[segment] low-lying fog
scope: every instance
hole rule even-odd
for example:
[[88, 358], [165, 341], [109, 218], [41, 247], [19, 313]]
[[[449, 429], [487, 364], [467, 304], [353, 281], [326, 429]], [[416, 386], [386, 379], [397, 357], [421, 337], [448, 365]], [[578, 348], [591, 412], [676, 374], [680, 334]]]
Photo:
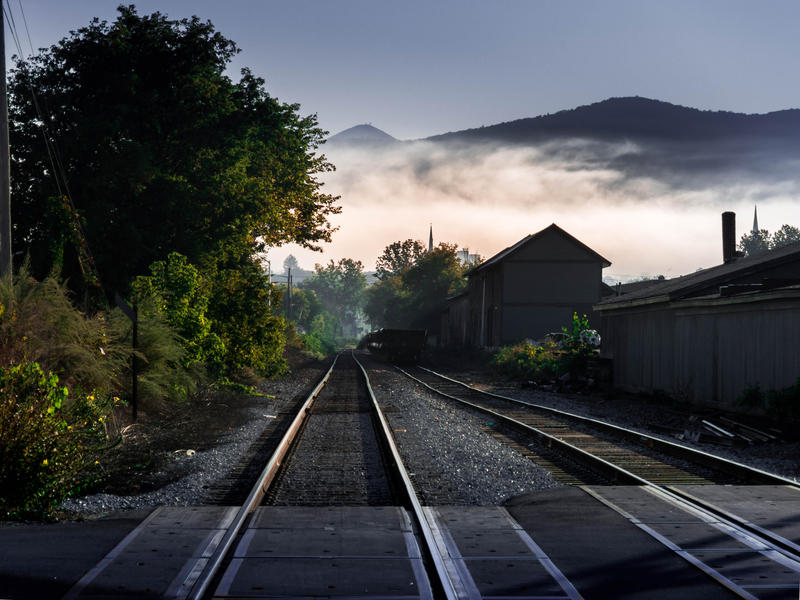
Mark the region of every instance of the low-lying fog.
[[631, 143], [572, 141], [521, 147], [503, 147], [488, 145], [455, 146], [425, 141], [368, 147], [328, 146], [321, 148], [338, 169], [324, 178], [326, 192], [341, 195], [342, 213], [332, 220], [339, 229], [321, 254], [290, 245], [270, 251], [273, 272], [280, 272], [286, 255], [293, 254], [303, 268], [345, 257], [361, 260], [369, 271], [386, 244], [413, 237], [427, 243], [429, 223], [433, 225], [434, 242], [451, 241], [486, 258], [554, 222], [612, 262], [603, 276], [623, 281], [644, 275], [676, 276], [721, 263], [721, 211], [730, 210], [737, 212], [737, 240], [752, 227], [753, 209], [757, 203], [760, 228], [775, 231], [784, 223], [800, 226], [798, 160], [746, 148], [658, 146], [643, 148]]

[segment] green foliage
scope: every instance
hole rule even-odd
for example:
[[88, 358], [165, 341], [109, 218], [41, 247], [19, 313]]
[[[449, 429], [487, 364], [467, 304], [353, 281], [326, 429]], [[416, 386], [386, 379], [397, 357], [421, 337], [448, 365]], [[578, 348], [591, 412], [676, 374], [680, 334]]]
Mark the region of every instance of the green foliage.
[[800, 229], [785, 223], [773, 236], [767, 229], [762, 229], [755, 233], [749, 232], [743, 235], [739, 244], [739, 249], [749, 256], [753, 255], [789, 244], [793, 243], [800, 242]]
[[[329, 239], [332, 231], [326, 217], [339, 211], [334, 197], [323, 193], [317, 175], [334, 169], [317, 150], [325, 137], [314, 116], [300, 117], [298, 105], [280, 103], [266, 92], [264, 82], [244, 69], [238, 82], [231, 80], [225, 72], [238, 50], [234, 43], [216, 32], [212, 24], [198, 19], [169, 20], [163, 14], [139, 15], [133, 6], [120, 6], [114, 23], [95, 20], [29, 60], [18, 60], [9, 80], [9, 106], [12, 147], [14, 247], [31, 256], [33, 273], [41, 278], [59, 261], [63, 275], [75, 287], [83, 281], [73, 248], [65, 253], [65, 241], [72, 239], [72, 224], [58, 205], [60, 198], [45, 144], [46, 136], [56, 141], [75, 207], [108, 295], [127, 288], [129, 281], [175, 250], [204, 271], [237, 268], [239, 263], [265, 247], [293, 241], [309, 248]], [[39, 106], [52, 111], [40, 118], [29, 92], [35, 89]]]
[[595, 353], [601, 337], [595, 331], [590, 329], [587, 316], [574, 313], [569, 327], [562, 327], [562, 333], [554, 337], [548, 336], [541, 345], [536, 345], [528, 339], [514, 346], [502, 348], [489, 363], [499, 371], [513, 378], [543, 382], [565, 375], [576, 377], [585, 376], [589, 360]]
[[[335, 323], [334, 336], [327, 340], [333, 343], [342, 335], [345, 327], [355, 329], [358, 316], [363, 305], [364, 293], [366, 286], [366, 279], [361, 262], [346, 258], [335, 264], [333, 260], [326, 266], [316, 265], [313, 275], [302, 284], [304, 289], [314, 292], [324, 311], [328, 313], [325, 319], [326, 323]], [[318, 315], [314, 315], [311, 319], [316, 319]], [[312, 322], [311, 329], [315, 328]]]
[[[185, 353], [181, 338], [169, 324], [159, 305], [153, 299], [146, 299], [138, 306], [138, 337], [137, 344], [138, 400], [141, 407], [156, 409], [162, 408], [167, 401], [177, 402], [186, 400], [196, 389], [197, 383], [202, 377], [202, 373], [195, 367], [186, 367]], [[118, 308], [108, 312], [108, 334], [114, 346], [125, 350], [127, 360], [119, 370], [120, 389], [119, 395], [127, 399], [131, 399], [132, 389], [132, 321]]]
[[45, 374], [37, 363], [24, 363], [13, 367], [0, 367], [0, 483], [0, 511], [6, 514], [47, 513], [53, 505], [91, 479], [89, 472], [95, 468], [99, 446], [104, 439], [104, 418], [94, 402], [95, 397], [75, 398], [68, 402], [68, 388], [59, 384], [58, 377], [51, 373]]
[[111, 394], [118, 390], [120, 369], [126, 359], [123, 349], [111, 342], [103, 314], [88, 318], [71, 303], [66, 287], [50, 275], [40, 282], [32, 278], [24, 265], [15, 277], [0, 279], [0, 304], [4, 309], [0, 315], [0, 364], [4, 365], [37, 362], [47, 370], [55, 372], [69, 388]]
[[213, 373], [220, 373], [223, 369], [225, 347], [221, 339], [211, 331], [211, 323], [207, 316], [210, 294], [210, 284], [193, 265], [189, 264], [187, 258], [173, 251], [165, 261], [157, 261], [150, 266], [151, 275], [136, 277], [131, 286], [135, 302], [140, 302], [152, 299], [162, 311], [167, 321], [183, 339], [185, 351], [184, 364], [188, 366], [196, 362], [200, 362], [208, 366]]
[[772, 236], [772, 249], [793, 243], [800, 242], [800, 230], [796, 227], [786, 224], [785, 224]]
[[368, 318], [375, 328], [383, 327], [388, 328], [401, 328], [406, 327], [409, 321], [408, 313], [410, 304], [409, 297], [409, 291], [405, 288], [401, 276], [391, 276], [383, 279], [373, 284], [365, 293], [366, 300], [364, 311]]
[[796, 428], [800, 428], [800, 377], [794, 384], [779, 390], [770, 390], [765, 392], [757, 386], [747, 388], [738, 399], [740, 404], [748, 408], [753, 408], [764, 411], [766, 415], [775, 421]]
[[[88, 317], [72, 305], [66, 287], [51, 276], [40, 282], [30, 277], [24, 267], [12, 280], [0, 280], [0, 304], [4, 309], [0, 315], [0, 365], [36, 362], [48, 371], [54, 372], [64, 384], [74, 391], [74, 396], [91, 395], [99, 397], [130, 397], [131, 380], [132, 322], [118, 309]], [[147, 299], [140, 307], [138, 363], [141, 376], [139, 381], [141, 406], [161, 406], [165, 400], [183, 399], [196, 388], [195, 380], [201, 375], [195, 370], [187, 370], [183, 364], [184, 349], [178, 335], [169, 325], [156, 302]]]
[[490, 364], [500, 372], [515, 379], [539, 381], [549, 380], [558, 376], [562, 369], [561, 365], [563, 352], [557, 348], [554, 342], [548, 341], [539, 347], [528, 340], [500, 349], [491, 360]]
[[268, 377], [284, 373], [287, 368], [283, 355], [285, 340], [285, 323], [283, 319], [272, 314], [270, 306], [279, 304], [279, 297], [271, 288], [264, 273], [251, 260], [236, 269], [222, 269], [215, 271], [211, 277], [212, 291], [208, 312], [208, 316], [212, 325], [212, 332], [221, 339], [225, 349], [224, 364], [226, 376], [234, 376], [240, 371], [253, 369]]
[[376, 274], [378, 278], [382, 280], [395, 275], [399, 275], [404, 271], [414, 265], [425, 252], [425, 247], [421, 242], [411, 239], [394, 242], [385, 248], [382, 254], [378, 258], [376, 262]]
[[[404, 268], [396, 275], [387, 276], [367, 290], [366, 295], [365, 313], [374, 327], [418, 327], [427, 328], [438, 323], [438, 312], [447, 298], [464, 290], [466, 286], [464, 275], [467, 268], [458, 260], [457, 253], [458, 246], [454, 244], [441, 243], [431, 251], [422, 253], [411, 265]], [[392, 254], [390, 249], [402, 242], [398, 242], [386, 248], [384, 254]]]
[[307, 332], [310, 330], [313, 318], [323, 311], [322, 304], [313, 290], [296, 287], [292, 291], [291, 304], [291, 310], [290, 312], [288, 290], [286, 285], [281, 285], [277, 289], [281, 296], [280, 305], [280, 311], [284, 318], [297, 324], [302, 331]]

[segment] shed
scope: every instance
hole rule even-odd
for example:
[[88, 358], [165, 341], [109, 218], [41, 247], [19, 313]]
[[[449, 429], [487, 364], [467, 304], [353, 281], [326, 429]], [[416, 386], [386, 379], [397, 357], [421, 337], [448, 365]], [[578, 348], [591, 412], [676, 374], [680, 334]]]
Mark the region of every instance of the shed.
[[759, 386], [763, 389], [779, 389], [793, 384], [800, 374], [800, 244], [792, 244], [750, 257], [732, 257], [724, 264], [672, 279], [617, 297], [608, 298], [594, 307], [600, 318], [598, 327], [603, 337], [602, 356], [613, 359], [614, 386], [631, 391], [663, 391], [673, 396], [695, 402], [732, 406], [747, 387]]
[[573, 313], [592, 315], [592, 306], [602, 298], [602, 269], [610, 265], [609, 261], [553, 223], [539, 232], [526, 237], [467, 272], [468, 284], [466, 299], [458, 298], [450, 305], [450, 315], [467, 322], [455, 322], [451, 319], [446, 322], [448, 331], [461, 332], [465, 343], [478, 346], [498, 346], [514, 343], [527, 338], [538, 339], [570, 323]]

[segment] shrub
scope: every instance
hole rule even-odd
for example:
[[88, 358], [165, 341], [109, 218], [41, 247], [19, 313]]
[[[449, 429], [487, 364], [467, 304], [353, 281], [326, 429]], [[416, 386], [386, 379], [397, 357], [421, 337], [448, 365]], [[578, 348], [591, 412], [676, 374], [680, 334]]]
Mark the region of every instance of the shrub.
[[586, 315], [580, 316], [574, 312], [570, 328], [562, 327], [562, 333], [557, 335], [557, 341], [551, 337], [546, 338], [539, 346], [528, 339], [513, 346], [503, 348], [491, 359], [490, 364], [501, 372], [513, 378], [538, 381], [551, 380], [566, 374], [575, 377], [586, 375], [589, 360], [596, 352], [596, 348], [600, 343], [600, 336], [596, 331], [590, 329]]
[[758, 385], [745, 389], [738, 399], [739, 403], [746, 407], [761, 410], [769, 417], [774, 420], [795, 427], [800, 426], [800, 377], [794, 384], [779, 390], [762, 391]]
[[274, 315], [271, 306], [278, 307], [279, 297], [272, 290], [263, 273], [256, 265], [250, 263], [235, 269], [224, 269], [216, 271], [213, 276], [209, 312], [213, 332], [217, 334], [224, 344], [225, 350], [223, 376], [235, 377], [238, 372], [252, 368], [267, 377], [284, 373], [288, 368], [283, 356], [285, 341], [285, 323], [283, 319]]
[[503, 373], [513, 378], [529, 380], [543, 380], [555, 378], [560, 372], [561, 352], [552, 341], [547, 341], [540, 347], [527, 340], [513, 346], [502, 348], [491, 360], [491, 365]]
[[[184, 400], [196, 390], [198, 380], [202, 380], [202, 370], [198, 365], [186, 366], [185, 351], [180, 338], [177, 333], [169, 324], [158, 306], [151, 300], [147, 300], [138, 306], [137, 370], [138, 374], [138, 399], [140, 406], [147, 408], [163, 408], [164, 400], [175, 401]], [[107, 313], [108, 334], [113, 346], [118, 349], [125, 349], [127, 360], [118, 368], [117, 377], [120, 382], [120, 395], [130, 399], [132, 378], [132, 322], [118, 308]]]
[[182, 339], [186, 351], [183, 360], [185, 367], [197, 362], [205, 363], [213, 373], [220, 373], [226, 349], [221, 339], [211, 331], [211, 323], [207, 315], [210, 295], [210, 284], [197, 268], [188, 262], [186, 257], [176, 252], [171, 252], [166, 261], [156, 261], [150, 267], [151, 275], [136, 277], [131, 286], [134, 299], [140, 303], [152, 299], [163, 313], [167, 323], [174, 327]]
[[0, 508], [7, 514], [46, 513], [69, 493], [78, 489], [91, 481], [99, 447], [104, 437], [104, 419], [93, 395], [69, 400], [67, 387], [59, 384], [58, 376], [51, 373], [45, 374], [37, 363], [24, 363], [13, 367], [0, 367], [0, 487]]
[[0, 316], [0, 364], [6, 365], [27, 362], [37, 362], [47, 370], [55, 372], [64, 384], [75, 390], [97, 391], [113, 395], [118, 387], [117, 374], [125, 358], [110, 342], [106, 334], [106, 325], [101, 314], [94, 319], [86, 316], [72, 304], [65, 286], [51, 276], [40, 282], [34, 280], [23, 265], [16, 277], [0, 279], [0, 304], [4, 309]]

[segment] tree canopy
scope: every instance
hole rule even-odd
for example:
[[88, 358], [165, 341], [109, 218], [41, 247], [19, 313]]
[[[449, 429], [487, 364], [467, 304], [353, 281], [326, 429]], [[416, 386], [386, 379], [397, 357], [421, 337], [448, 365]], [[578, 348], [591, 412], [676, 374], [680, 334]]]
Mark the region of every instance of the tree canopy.
[[161, 14], [139, 15], [133, 6], [120, 6], [114, 23], [95, 20], [29, 60], [17, 60], [9, 81], [10, 130], [12, 149], [14, 247], [30, 255], [35, 274], [49, 273], [55, 259], [66, 278], [81, 280], [73, 249], [70, 208], [63, 198], [68, 192], [107, 291], [123, 290], [133, 276], [146, 273], [149, 265], [176, 250], [205, 269], [233, 267], [264, 248], [293, 240], [309, 248], [330, 239], [332, 229], [326, 217], [339, 211], [334, 196], [322, 193], [318, 175], [333, 168], [317, 150], [325, 137], [314, 116], [300, 117], [298, 104], [283, 104], [265, 92], [265, 82], [244, 68], [237, 83], [223, 72], [239, 49], [207, 23], [196, 18], [172, 20]]
[[770, 234], [768, 230], [762, 229], [757, 232], [750, 232], [743, 235], [739, 244], [740, 249], [748, 256], [760, 253], [769, 250], [800, 241], [800, 229], [791, 225], [785, 224], [774, 234]]
[[[432, 329], [438, 326], [438, 312], [447, 298], [462, 291], [467, 286], [463, 275], [469, 267], [458, 261], [458, 245], [443, 242], [431, 251], [423, 251], [412, 263], [395, 274], [386, 276], [367, 290], [365, 312], [371, 323], [378, 327], [415, 327]], [[383, 256], [391, 255], [394, 248], [398, 248], [404, 242], [398, 242], [386, 247]]]
[[342, 323], [354, 322], [356, 315], [363, 305], [363, 295], [366, 283], [362, 262], [347, 258], [343, 258], [336, 264], [332, 259], [328, 265], [316, 265], [312, 277], [302, 283], [304, 288], [315, 292], [325, 311], [340, 317]]
[[417, 240], [407, 239], [408, 240], [394, 242], [386, 247], [381, 255], [376, 261], [376, 275], [380, 280], [394, 275], [398, 275], [411, 266], [424, 254], [426, 250], [423, 244]]

